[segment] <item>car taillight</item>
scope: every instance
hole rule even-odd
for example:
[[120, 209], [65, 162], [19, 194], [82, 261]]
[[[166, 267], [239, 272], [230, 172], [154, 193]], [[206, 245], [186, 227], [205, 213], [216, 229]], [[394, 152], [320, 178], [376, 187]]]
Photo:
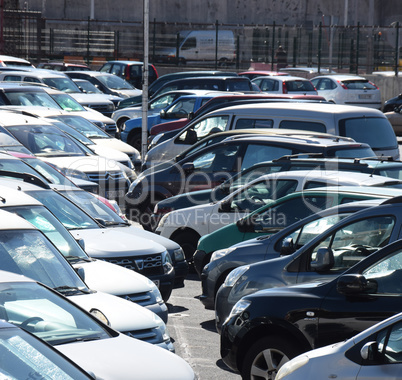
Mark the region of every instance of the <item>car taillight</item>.
[[282, 82], [283, 94], [287, 94], [288, 93], [287, 88], [286, 82]]
[[338, 82], [343, 89], [347, 90], [348, 89], [346, 85], [342, 82], [338, 80], [337, 82]]
[[377, 89], [379, 89], [379, 87], [375, 85], [375, 84], [370, 81], [368, 83], [372, 85]]
[[159, 76], [159, 75], [154, 65], [152, 63], [151, 66], [152, 67], [156, 78], [160, 77]]
[[125, 79], [128, 81], [130, 78], [130, 68], [128, 64], [125, 69]]

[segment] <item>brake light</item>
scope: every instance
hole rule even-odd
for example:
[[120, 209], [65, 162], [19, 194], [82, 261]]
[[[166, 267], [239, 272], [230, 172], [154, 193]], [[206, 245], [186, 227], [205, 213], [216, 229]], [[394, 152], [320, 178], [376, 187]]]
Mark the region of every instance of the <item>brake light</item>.
[[373, 85], [376, 89], [379, 89], [379, 87], [372, 82], [370, 81], [369, 80], [369, 84]]
[[160, 77], [159, 76], [159, 75], [154, 65], [152, 63], [151, 66], [152, 67], [156, 78]]
[[128, 81], [130, 78], [130, 68], [128, 64], [125, 69], [125, 79]]
[[283, 93], [283, 94], [287, 94], [288, 93], [287, 89], [286, 82], [283, 81], [282, 84], [283, 91], [282, 89]]
[[342, 82], [338, 80], [337, 82], [338, 82], [343, 89], [347, 90], [348, 89], [346, 85]]

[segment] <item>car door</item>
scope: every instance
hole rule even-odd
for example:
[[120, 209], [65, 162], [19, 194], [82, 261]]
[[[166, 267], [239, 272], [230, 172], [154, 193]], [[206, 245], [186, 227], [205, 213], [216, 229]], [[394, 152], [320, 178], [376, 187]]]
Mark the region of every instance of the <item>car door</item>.
[[[338, 292], [335, 281], [330, 291], [323, 301], [318, 317], [318, 329], [316, 345], [321, 346], [348, 338], [378, 322], [402, 310], [402, 249], [398, 249], [375, 263], [369, 262], [366, 267], [357, 269], [353, 273], [360, 273], [368, 280], [376, 283], [376, 289], [369, 290], [352, 295], [345, 295]], [[347, 239], [354, 239], [347, 241], [347, 246], [351, 247], [350, 243], [356, 243], [360, 238], [365, 243], [382, 245], [400, 238], [400, 225], [393, 215], [382, 215], [371, 218], [367, 224], [365, 218], [342, 228], [344, 232], [349, 228]], [[356, 260], [363, 251], [357, 253], [341, 249], [345, 244], [345, 237], [338, 233], [338, 237], [344, 239], [336, 242], [338, 246], [337, 251], [350, 260]], [[375, 232], [365, 229], [369, 225], [378, 227]], [[360, 233], [354, 229], [359, 225], [364, 228]], [[352, 236], [357, 233], [357, 238]], [[383, 238], [387, 239], [389, 234], [388, 242]]]

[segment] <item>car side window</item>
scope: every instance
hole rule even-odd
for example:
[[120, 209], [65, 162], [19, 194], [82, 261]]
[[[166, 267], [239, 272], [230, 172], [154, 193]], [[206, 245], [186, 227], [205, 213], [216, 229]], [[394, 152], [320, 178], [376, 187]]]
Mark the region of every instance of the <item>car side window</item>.
[[253, 119], [239, 119], [235, 122], [234, 129], [243, 129], [262, 128], [273, 128], [273, 120]]
[[102, 72], [110, 72], [110, 71], [112, 64], [108, 63], [107, 63], [99, 70]]
[[156, 100], [150, 103], [149, 109], [153, 110], [156, 109], [160, 110], [161, 109], [165, 108], [175, 99], [175, 95], [171, 94], [163, 96], [162, 96]]
[[[328, 182], [320, 181], [307, 181], [303, 187], [304, 190], [315, 188], [325, 187], [329, 185]], [[331, 186], [334, 186], [332, 183]]]
[[399, 321], [390, 327], [379, 332], [377, 336], [376, 340], [378, 344], [378, 352], [382, 357], [385, 362], [391, 364], [402, 363], [402, 321]]
[[368, 280], [375, 281], [377, 285], [376, 294], [400, 294], [402, 291], [402, 249], [399, 249], [367, 269], [362, 273]]
[[256, 144], [249, 144], [244, 155], [241, 168], [242, 170], [252, 166], [254, 164], [266, 161], [271, 161], [278, 158], [283, 156], [292, 154], [292, 150], [288, 148], [284, 147], [276, 146], [272, 146]]
[[22, 79], [22, 77], [17, 75], [8, 75], [3, 78], [3, 81], [21, 81]]
[[189, 128], [180, 135], [177, 140], [178, 142], [194, 144], [196, 142], [207, 136], [207, 135], [226, 130], [227, 123], [229, 118], [228, 116], [217, 116], [203, 119], [203, 120], [196, 124], [191, 128]]
[[284, 120], [279, 123], [279, 128], [290, 129], [301, 130], [305, 130], [317, 132], [326, 133], [326, 127], [324, 124], [315, 122], [297, 120], [299, 121], [289, 120]]
[[181, 47], [182, 50], [186, 50], [196, 48], [197, 44], [196, 42], [196, 38], [195, 37], [191, 37], [187, 39]]
[[194, 110], [194, 106], [196, 99], [192, 98], [188, 98], [190, 99], [185, 99], [179, 100], [173, 105], [170, 107], [166, 113], [167, 118], [172, 117], [187, 117], [188, 114]]
[[194, 169], [198, 171], [203, 170], [201, 171], [214, 172], [231, 171], [234, 169], [236, 162], [238, 158], [238, 154], [240, 149], [240, 145], [230, 145], [228, 146], [218, 147], [200, 156], [193, 161]]
[[376, 217], [367, 218], [350, 223], [334, 232], [316, 245], [311, 252], [310, 262], [316, 260], [316, 256], [319, 248], [327, 248], [331, 256], [333, 256], [333, 264], [328, 270], [332, 272], [344, 271], [357, 263], [380, 248], [388, 244], [395, 222], [394, 217], [388, 216], [374, 216]]

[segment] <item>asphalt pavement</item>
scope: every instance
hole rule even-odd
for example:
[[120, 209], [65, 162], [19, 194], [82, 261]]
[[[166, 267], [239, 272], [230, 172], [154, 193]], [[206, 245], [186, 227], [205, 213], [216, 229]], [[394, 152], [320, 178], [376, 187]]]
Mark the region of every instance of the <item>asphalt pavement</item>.
[[215, 314], [213, 310], [206, 310], [198, 298], [201, 293], [201, 282], [196, 274], [189, 274], [186, 280], [183, 288], [174, 289], [170, 298], [167, 304], [169, 311], [167, 327], [175, 346], [176, 354], [186, 360], [193, 369], [199, 380], [240, 380], [241, 376], [232, 372], [223, 362], [220, 357], [220, 350], [219, 335], [215, 328]]

